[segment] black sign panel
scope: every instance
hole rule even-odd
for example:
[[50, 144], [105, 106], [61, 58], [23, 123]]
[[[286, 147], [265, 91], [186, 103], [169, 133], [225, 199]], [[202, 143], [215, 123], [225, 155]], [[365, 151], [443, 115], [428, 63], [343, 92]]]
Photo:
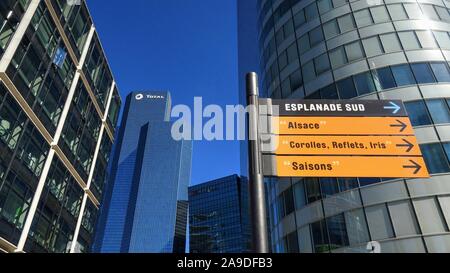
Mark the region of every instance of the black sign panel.
[[[288, 99], [284, 100], [272, 100], [272, 106], [279, 106], [279, 116], [317, 116], [315, 117], [325, 116], [372, 117], [408, 117], [407, 112], [402, 101], [396, 100], [316, 100], [309, 100]], [[275, 111], [273, 115], [277, 115]]]

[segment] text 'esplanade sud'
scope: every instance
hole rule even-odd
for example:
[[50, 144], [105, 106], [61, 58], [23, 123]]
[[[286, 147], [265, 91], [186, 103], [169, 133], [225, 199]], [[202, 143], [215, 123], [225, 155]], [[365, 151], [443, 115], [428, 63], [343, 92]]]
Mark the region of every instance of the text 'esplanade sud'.
[[321, 103], [311, 104], [293, 103], [291, 104], [285, 104], [284, 106], [286, 111], [291, 112], [364, 112], [366, 109], [364, 104], [351, 104], [329, 103]]

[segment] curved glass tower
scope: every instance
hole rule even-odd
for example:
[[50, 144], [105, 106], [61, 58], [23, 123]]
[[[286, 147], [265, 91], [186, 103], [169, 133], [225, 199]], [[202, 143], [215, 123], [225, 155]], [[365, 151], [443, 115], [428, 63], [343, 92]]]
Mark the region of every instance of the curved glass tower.
[[399, 99], [405, 102], [432, 177], [428, 179], [402, 180], [384, 179], [324, 179], [314, 178], [269, 180], [270, 232], [273, 252], [367, 252], [368, 242], [375, 241], [380, 244], [382, 252], [450, 252], [450, 70], [448, 62], [450, 58], [450, 1], [442, 0], [364, 0], [360, 1], [336, 0], [259, 0], [257, 6], [258, 16], [261, 74], [264, 92], [272, 98], [341, 99]]

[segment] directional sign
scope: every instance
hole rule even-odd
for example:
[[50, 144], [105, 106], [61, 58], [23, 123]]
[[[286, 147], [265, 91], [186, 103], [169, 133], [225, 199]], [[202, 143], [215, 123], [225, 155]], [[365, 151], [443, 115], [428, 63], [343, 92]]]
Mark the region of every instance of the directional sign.
[[422, 156], [421, 151], [418, 145], [415, 137], [411, 136], [313, 136], [277, 136], [275, 139], [278, 148], [273, 152], [278, 155], [394, 155], [417, 156]]
[[276, 134], [289, 135], [414, 135], [414, 131], [409, 119], [406, 117], [346, 117], [272, 117], [273, 132]]
[[291, 99], [293, 100], [272, 100], [271, 104], [279, 109], [279, 116], [352, 116], [367, 117], [371, 116], [378, 117], [406, 117], [407, 113], [403, 104], [402, 101], [394, 100], [390, 101], [368, 100], [297, 100]]
[[422, 157], [390, 157], [386, 156], [380, 157], [358, 156], [276, 156], [276, 160], [277, 171], [276, 176], [281, 177], [380, 177], [393, 178], [397, 177], [406, 178], [428, 178], [429, 176], [425, 163]]

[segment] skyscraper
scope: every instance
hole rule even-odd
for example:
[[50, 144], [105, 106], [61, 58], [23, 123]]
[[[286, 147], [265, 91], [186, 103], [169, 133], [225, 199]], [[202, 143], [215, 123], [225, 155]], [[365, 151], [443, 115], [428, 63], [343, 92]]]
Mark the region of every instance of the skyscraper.
[[194, 186], [189, 187], [189, 195], [190, 253], [242, 253], [251, 251], [250, 215], [248, 195], [248, 184], [246, 178], [242, 178], [236, 175], [226, 177]]
[[254, 7], [258, 15], [258, 39], [260, 51], [260, 74], [263, 90], [270, 98], [341, 99], [399, 99], [404, 101], [418, 137], [428, 168], [432, 175], [429, 179], [401, 180], [383, 179], [337, 178], [332, 179], [308, 178], [269, 179], [269, 204], [272, 247], [273, 252], [368, 252], [366, 246], [369, 241], [380, 242], [382, 252], [450, 252], [450, 164], [450, 72], [448, 63], [450, 56], [450, 15], [447, 1], [339, 0], [284, 0], [280, 1], [259, 0]]
[[137, 92], [128, 94], [120, 127], [111, 168], [110, 176], [97, 230], [95, 244], [93, 251], [107, 253], [158, 253], [185, 252], [185, 247], [187, 216], [188, 186], [190, 180], [192, 149], [192, 141], [176, 141], [172, 139], [170, 118], [171, 106], [171, 97], [169, 92]]
[[43, 1], [37, 0], [1, 0], [0, 5], [0, 252], [85, 252], [89, 250], [93, 239], [93, 232], [102, 195], [104, 180], [121, 100], [97, 34], [84, 1], [77, 5], [70, 5], [64, 0]]

